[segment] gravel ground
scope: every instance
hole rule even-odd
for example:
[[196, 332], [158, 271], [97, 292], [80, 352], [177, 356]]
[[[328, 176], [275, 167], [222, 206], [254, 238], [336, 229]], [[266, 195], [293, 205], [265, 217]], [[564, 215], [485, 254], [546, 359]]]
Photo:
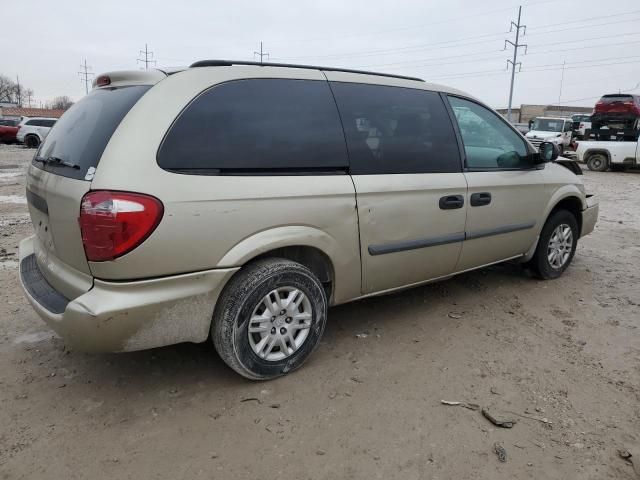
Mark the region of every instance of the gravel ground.
[[[34, 151], [2, 145], [0, 151], [0, 479], [103, 478], [335, 479], [358, 478], [403, 479], [634, 479], [633, 466], [618, 456], [617, 449], [635, 449], [640, 443], [640, 252], [639, 173], [584, 172], [588, 191], [601, 195], [601, 218], [594, 233], [581, 241], [573, 265], [562, 278], [548, 283], [533, 280], [514, 265], [497, 266], [459, 276], [446, 282], [333, 308], [322, 345], [302, 370], [267, 384], [247, 382], [225, 367], [210, 344], [176, 346], [129, 354], [91, 355], [71, 351], [47, 329], [24, 299], [17, 280], [17, 244], [31, 232], [24, 194], [25, 168]], [[440, 404], [443, 399], [477, 404], [500, 411], [518, 421], [511, 429], [496, 428], [477, 410]], [[500, 463], [493, 447], [497, 442], [506, 452], [506, 463]]]

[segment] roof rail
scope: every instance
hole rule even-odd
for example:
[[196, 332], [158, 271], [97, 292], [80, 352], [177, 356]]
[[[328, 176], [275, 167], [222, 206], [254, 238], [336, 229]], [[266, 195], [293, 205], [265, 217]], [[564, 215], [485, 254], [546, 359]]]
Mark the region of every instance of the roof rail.
[[342, 68], [292, 64], [280, 63], [246, 61], [224, 60], [201, 60], [190, 65], [190, 68], [205, 67], [243, 65], [271, 67], [281, 67], [307, 69], [326, 71], [330, 71], [381, 76], [424, 82], [421, 78], [399, 75]]

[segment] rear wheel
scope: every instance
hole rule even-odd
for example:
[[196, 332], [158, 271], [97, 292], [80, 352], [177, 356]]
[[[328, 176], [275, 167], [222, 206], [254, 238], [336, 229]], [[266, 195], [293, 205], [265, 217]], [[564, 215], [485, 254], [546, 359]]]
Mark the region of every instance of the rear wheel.
[[39, 138], [35, 135], [27, 135], [25, 138], [24, 142], [26, 147], [29, 148], [36, 148], [39, 146], [40, 142]]
[[230, 367], [244, 377], [255, 380], [272, 379], [299, 368], [316, 348], [325, 328], [327, 312], [327, 297], [321, 283], [310, 270], [300, 264], [286, 259], [273, 258], [256, 261], [244, 267], [231, 279], [217, 302], [212, 324], [212, 338], [218, 354]]
[[606, 171], [609, 167], [609, 163], [607, 157], [601, 153], [596, 153], [598, 154], [593, 154], [588, 158], [587, 162], [587, 166], [590, 170], [595, 171], [602, 172]]
[[578, 224], [574, 215], [566, 210], [558, 210], [550, 216], [542, 230], [534, 256], [529, 265], [538, 278], [545, 279], [551, 279], [558, 278], [569, 266], [574, 256], [579, 234]]

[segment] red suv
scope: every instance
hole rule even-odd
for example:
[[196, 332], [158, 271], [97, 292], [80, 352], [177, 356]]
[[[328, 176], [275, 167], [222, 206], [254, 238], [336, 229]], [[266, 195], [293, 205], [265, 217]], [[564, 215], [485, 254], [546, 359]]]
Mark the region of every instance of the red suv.
[[611, 128], [631, 129], [636, 130], [640, 129], [640, 96], [627, 94], [609, 94], [604, 96], [596, 103], [592, 117], [592, 128], [597, 129], [605, 126]]

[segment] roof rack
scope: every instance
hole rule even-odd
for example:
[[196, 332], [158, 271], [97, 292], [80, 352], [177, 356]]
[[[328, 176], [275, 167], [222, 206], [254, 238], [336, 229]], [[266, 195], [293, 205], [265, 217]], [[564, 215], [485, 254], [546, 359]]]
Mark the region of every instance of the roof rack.
[[330, 71], [350, 73], [371, 75], [403, 79], [424, 82], [421, 78], [399, 75], [342, 68], [292, 64], [280, 63], [245, 61], [222, 60], [201, 60], [190, 65], [190, 68], [205, 67], [243, 65], [271, 67], [281, 67], [307, 69], [326, 71]]

